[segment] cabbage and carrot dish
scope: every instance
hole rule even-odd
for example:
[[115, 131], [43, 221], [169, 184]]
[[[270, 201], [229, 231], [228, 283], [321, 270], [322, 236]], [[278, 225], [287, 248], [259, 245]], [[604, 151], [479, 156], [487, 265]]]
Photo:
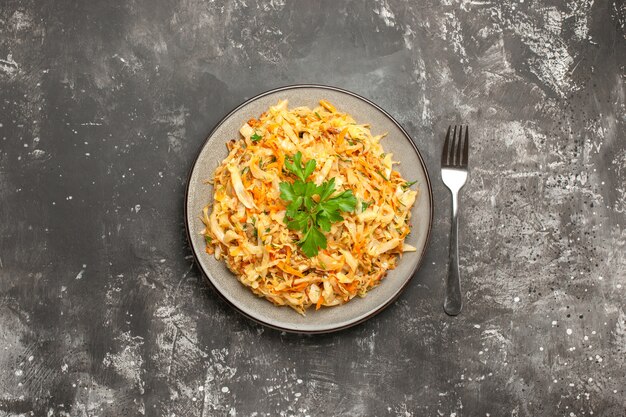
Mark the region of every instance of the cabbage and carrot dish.
[[206, 252], [224, 261], [240, 282], [257, 294], [278, 305], [288, 305], [303, 315], [308, 307], [335, 306], [346, 302], [378, 285], [388, 270], [394, 269], [403, 252], [415, 251], [414, 247], [403, 242], [410, 231], [411, 208], [419, 192], [393, 168], [392, 154], [385, 154], [380, 142], [384, 135], [372, 136], [368, 124], [357, 124], [350, 115], [339, 111], [323, 99], [314, 110], [304, 107], [288, 108], [287, 101], [280, 101], [256, 119], [251, 119], [240, 128], [241, 138], [227, 143], [229, 154], [215, 171], [213, 181], [213, 203], [204, 208], [202, 219], [205, 225]]

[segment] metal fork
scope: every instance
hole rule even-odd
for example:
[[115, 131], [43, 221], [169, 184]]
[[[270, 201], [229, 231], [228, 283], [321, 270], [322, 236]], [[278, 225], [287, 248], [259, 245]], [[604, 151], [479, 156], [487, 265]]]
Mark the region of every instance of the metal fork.
[[448, 129], [442, 153], [441, 172], [443, 182], [449, 189], [452, 195], [452, 216], [449, 253], [449, 263], [446, 282], [446, 295], [444, 303], [444, 310], [448, 315], [455, 316], [459, 314], [462, 308], [462, 299], [460, 285], [460, 277], [458, 261], [458, 193], [466, 182], [468, 171], [468, 154], [469, 144], [468, 127], [454, 126], [451, 139], [451, 125]]

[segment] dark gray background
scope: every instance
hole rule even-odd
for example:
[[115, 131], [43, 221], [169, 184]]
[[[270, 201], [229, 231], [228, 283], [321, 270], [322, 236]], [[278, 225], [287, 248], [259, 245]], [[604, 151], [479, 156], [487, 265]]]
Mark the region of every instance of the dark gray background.
[[[626, 277], [625, 6], [621, 1], [451, 0], [414, 2], [388, 1], [203, 1], [199, 0], [55, 1], [3, 0], [0, 15], [0, 416], [293, 416], [621, 416], [625, 414], [626, 348]], [[353, 329], [326, 336], [287, 335], [255, 325], [228, 308], [205, 283], [194, 264], [184, 235], [183, 202], [186, 175], [202, 141], [221, 117], [245, 99], [272, 87], [303, 82], [341, 86], [371, 99], [393, 114], [412, 134], [426, 159], [433, 180], [436, 215], [427, 261], [399, 301], [377, 317]], [[471, 176], [462, 196], [461, 255], [466, 308], [458, 318], [446, 317], [441, 308], [449, 226], [449, 194], [439, 179], [438, 164], [444, 131], [450, 123], [469, 123], [472, 135]]]

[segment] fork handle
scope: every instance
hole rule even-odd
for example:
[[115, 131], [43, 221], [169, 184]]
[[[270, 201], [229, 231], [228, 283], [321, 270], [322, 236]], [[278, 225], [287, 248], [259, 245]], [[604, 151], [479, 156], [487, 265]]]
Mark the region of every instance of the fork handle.
[[462, 301], [460, 285], [460, 277], [458, 259], [458, 193], [452, 193], [452, 216], [450, 240], [449, 253], [449, 258], [448, 271], [446, 281], [446, 294], [444, 304], [444, 310], [448, 315], [455, 316], [461, 312], [462, 306]]

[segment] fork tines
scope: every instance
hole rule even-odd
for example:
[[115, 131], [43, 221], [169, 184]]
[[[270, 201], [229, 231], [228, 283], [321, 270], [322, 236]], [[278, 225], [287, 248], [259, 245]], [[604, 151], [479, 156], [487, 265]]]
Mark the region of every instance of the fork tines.
[[468, 126], [459, 125], [458, 128], [455, 124], [452, 134], [452, 142], [450, 145], [450, 139], [452, 126], [449, 126], [446, 137], [442, 154], [442, 166], [446, 167], [467, 168], [468, 162], [468, 151], [469, 145]]

